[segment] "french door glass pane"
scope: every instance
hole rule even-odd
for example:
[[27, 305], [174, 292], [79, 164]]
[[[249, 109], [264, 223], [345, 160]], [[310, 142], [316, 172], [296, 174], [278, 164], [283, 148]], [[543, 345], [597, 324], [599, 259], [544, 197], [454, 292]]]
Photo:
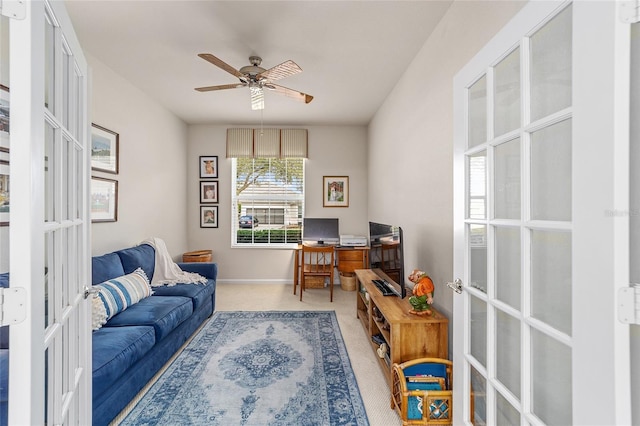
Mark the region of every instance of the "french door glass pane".
[[521, 183], [520, 160], [520, 137], [513, 140], [499, 145], [495, 147], [494, 172], [494, 217], [504, 219], [520, 219], [521, 213]]
[[517, 309], [520, 309], [521, 290], [521, 260], [520, 229], [512, 227], [495, 227], [496, 259], [495, 258], [496, 279], [496, 297], [502, 301]]
[[496, 370], [497, 379], [505, 385], [513, 395], [520, 399], [521, 375], [521, 337], [520, 324], [519, 320], [499, 310], [496, 313], [496, 364], [498, 367]]
[[520, 49], [517, 48], [495, 66], [494, 73], [494, 138], [520, 127], [521, 96], [520, 83]]
[[501, 395], [497, 392], [496, 405], [496, 426], [511, 426], [521, 424], [520, 417], [520, 413]]
[[45, 154], [44, 165], [45, 169], [44, 174], [45, 188], [44, 195], [45, 221], [49, 222], [55, 220], [55, 198], [54, 193], [55, 173], [55, 163], [56, 159], [54, 138], [55, 134], [54, 128], [45, 120], [45, 136], [44, 144]]
[[[559, 342], [536, 330], [532, 330], [531, 336], [532, 388], [532, 412], [546, 424], [552, 425], [572, 425], [572, 373], [571, 352], [570, 348]], [[605, 409], [602, 407], [595, 407], [595, 409]]]
[[45, 323], [44, 325], [45, 329], [51, 325], [54, 320], [54, 302], [55, 268], [55, 235], [53, 232], [45, 233], [45, 254], [44, 259], [45, 271], [44, 286], [45, 284], [44, 293], [45, 301], [44, 305], [45, 309]]
[[531, 234], [531, 310], [532, 316], [569, 335], [571, 334], [572, 324], [572, 288], [571, 257], [572, 253], [571, 244], [571, 233], [567, 232], [533, 230]]
[[82, 219], [83, 209], [84, 204], [85, 196], [83, 188], [83, 179], [84, 157], [82, 151], [78, 148], [75, 155], [76, 173], [75, 185], [76, 184], [75, 192], [74, 193], [76, 198], [75, 207], [75, 219]]
[[475, 297], [471, 296], [470, 299], [470, 311], [469, 315], [470, 319], [470, 352], [482, 365], [486, 367], [487, 353], [487, 347], [486, 343], [487, 339], [487, 306], [485, 302]]
[[55, 112], [54, 108], [55, 102], [55, 56], [55, 28], [50, 20], [49, 15], [45, 19], [45, 74], [45, 107], [49, 109], [51, 112]]
[[487, 229], [485, 225], [469, 224], [469, 264], [470, 286], [486, 293], [487, 285]]
[[471, 365], [470, 372], [472, 403], [472, 420], [475, 425], [482, 425], [486, 424], [486, 379]]
[[[69, 231], [68, 233], [69, 228], [63, 228], [55, 231], [61, 242], [60, 248], [57, 252], [58, 256], [58, 260], [57, 264], [61, 267], [60, 276], [61, 276], [59, 285], [54, 287], [55, 291], [59, 292], [56, 299], [59, 300], [60, 305], [58, 308], [61, 310], [70, 304], [70, 297], [72, 297], [69, 286], [70, 282], [70, 275], [67, 252], [69, 243], [68, 239]], [[60, 318], [56, 318], [56, 322], [60, 322]]]
[[572, 81], [571, 77], [572, 69], [572, 19], [571, 6], [569, 6], [534, 34], [530, 40], [530, 58], [531, 68], [530, 75], [531, 97], [531, 121], [534, 121], [571, 106], [572, 90]]
[[63, 45], [62, 54], [63, 52], [62, 61], [62, 83], [63, 87], [61, 92], [62, 96], [62, 121], [63, 125], [66, 129], [70, 129], [70, 118], [71, 98], [70, 100], [71, 93], [69, 89], [69, 84], [71, 80], [71, 76], [70, 75], [73, 68], [73, 63], [71, 55]]
[[60, 173], [62, 181], [60, 187], [56, 188], [61, 196], [60, 215], [60, 220], [65, 220], [69, 219], [69, 201], [68, 197], [69, 193], [68, 188], [69, 188], [70, 176], [74, 169], [69, 167], [70, 163], [69, 158], [70, 153], [69, 144], [69, 140], [63, 137], [62, 143], [61, 164]]
[[487, 215], [487, 155], [485, 150], [469, 156], [467, 158], [468, 181], [467, 218], [476, 219], [485, 219]]
[[487, 138], [487, 83], [486, 76], [483, 76], [471, 86], [468, 91], [469, 110], [468, 137], [468, 146], [472, 147], [480, 144], [486, 142]]
[[571, 221], [572, 179], [571, 155], [572, 151], [571, 142], [571, 120], [565, 120], [531, 134], [531, 218], [538, 220], [550, 220]]
[[76, 68], [74, 66], [74, 70], [72, 78], [73, 92], [73, 99], [71, 111], [72, 116], [70, 129], [74, 137], [81, 140], [84, 107], [83, 98], [83, 79], [78, 73]]

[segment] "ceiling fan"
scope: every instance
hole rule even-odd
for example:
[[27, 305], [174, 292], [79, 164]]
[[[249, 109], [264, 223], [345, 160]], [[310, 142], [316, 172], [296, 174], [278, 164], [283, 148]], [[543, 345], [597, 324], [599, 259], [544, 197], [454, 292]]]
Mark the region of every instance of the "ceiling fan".
[[264, 88], [284, 95], [295, 100], [301, 101], [307, 104], [312, 101], [313, 96], [275, 84], [272, 82], [302, 72], [302, 70], [293, 60], [288, 60], [267, 70], [259, 66], [263, 60], [257, 56], [250, 56], [249, 59], [251, 65], [245, 66], [238, 70], [211, 54], [201, 52], [198, 56], [214, 65], [235, 76], [240, 80], [240, 83], [201, 87], [194, 89], [198, 91], [204, 92], [245, 87], [249, 87], [251, 96], [251, 105], [253, 110], [259, 110], [264, 109]]

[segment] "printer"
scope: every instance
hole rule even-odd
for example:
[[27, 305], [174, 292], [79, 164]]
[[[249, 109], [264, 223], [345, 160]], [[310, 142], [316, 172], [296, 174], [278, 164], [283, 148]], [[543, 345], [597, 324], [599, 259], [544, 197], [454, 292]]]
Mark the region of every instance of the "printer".
[[363, 236], [345, 235], [340, 235], [340, 245], [343, 246], [359, 247], [363, 247], [367, 246], [367, 237]]

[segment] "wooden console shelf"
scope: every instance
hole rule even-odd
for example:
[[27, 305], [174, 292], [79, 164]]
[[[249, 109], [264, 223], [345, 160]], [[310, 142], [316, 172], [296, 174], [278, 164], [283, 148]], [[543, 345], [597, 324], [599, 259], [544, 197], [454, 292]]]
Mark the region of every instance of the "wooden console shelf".
[[[392, 281], [388, 276], [378, 269], [355, 270], [357, 281], [357, 316], [360, 320], [387, 380], [390, 390], [392, 385], [392, 365], [422, 357], [448, 358], [448, 319], [434, 309], [431, 316], [419, 316], [408, 313], [411, 307], [408, 301], [408, 296], [403, 299], [393, 296], [383, 296], [371, 280], [381, 278]], [[372, 339], [375, 335], [381, 338], [388, 348], [388, 357], [380, 358], [377, 351], [381, 345]]]

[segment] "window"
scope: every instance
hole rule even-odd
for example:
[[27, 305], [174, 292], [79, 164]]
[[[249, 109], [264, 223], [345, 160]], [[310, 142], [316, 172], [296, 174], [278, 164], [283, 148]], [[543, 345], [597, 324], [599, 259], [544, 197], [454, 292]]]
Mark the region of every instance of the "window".
[[[301, 219], [304, 209], [304, 158], [232, 158], [232, 246], [241, 247], [254, 246], [265, 247], [281, 247], [299, 243], [301, 238]], [[247, 217], [255, 218], [248, 223]]]

